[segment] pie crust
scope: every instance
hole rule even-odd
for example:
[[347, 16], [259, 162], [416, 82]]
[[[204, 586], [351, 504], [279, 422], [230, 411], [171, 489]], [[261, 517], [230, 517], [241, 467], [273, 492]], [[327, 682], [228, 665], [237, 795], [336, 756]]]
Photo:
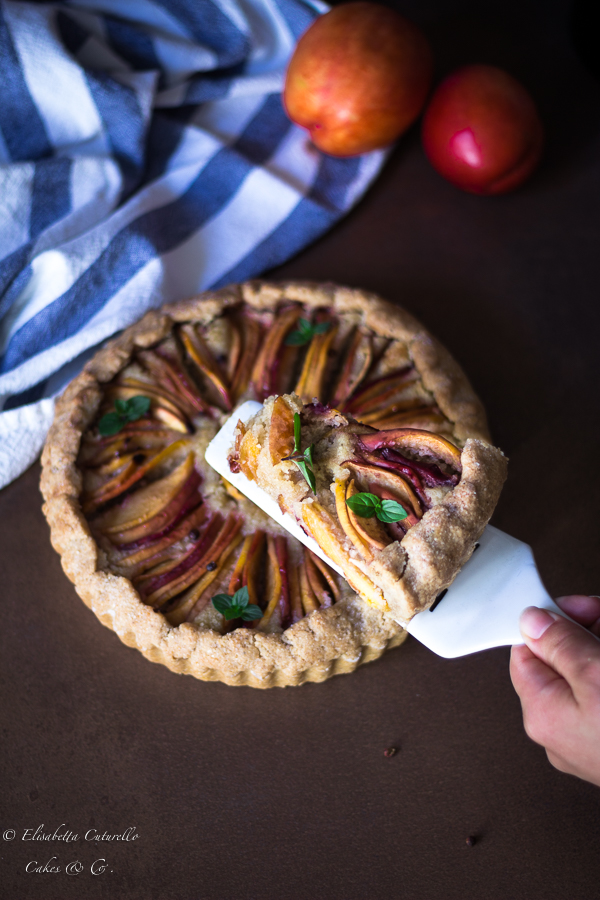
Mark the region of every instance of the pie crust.
[[[441, 344], [406, 311], [367, 292], [329, 284], [252, 282], [212, 291], [149, 313], [96, 354], [57, 402], [55, 418], [43, 450], [41, 488], [53, 546], [61, 556], [63, 569], [88, 607], [129, 646], [136, 647], [147, 659], [164, 664], [173, 671], [202, 679], [262, 688], [322, 681], [335, 674], [349, 672], [403, 642], [407, 632], [387, 613], [364, 601], [346, 586], [335, 605], [317, 609], [283, 630], [267, 632], [241, 626], [225, 634], [192, 621], [173, 626], [163, 613], [143, 602], [132, 581], [112, 569], [106, 551], [98, 541], [82, 508], [85, 475], [79, 463], [82, 438], [96, 423], [108, 385], [132, 360], [134, 354], [167, 339], [175, 326], [191, 322], [206, 327], [234, 308], [248, 309], [258, 316], [277, 310], [285, 303], [302, 304], [307, 316], [314, 309], [356, 323], [391, 353], [405, 354], [419, 377], [419, 389], [430, 396], [447, 436], [462, 449], [463, 471], [460, 483], [407, 534], [402, 543], [407, 557], [403, 580], [415, 609], [427, 607], [473, 552], [476, 541], [491, 516], [505, 477], [506, 459], [490, 443], [484, 409], [459, 366]], [[195, 466], [201, 470], [207, 463], [197, 454]]]

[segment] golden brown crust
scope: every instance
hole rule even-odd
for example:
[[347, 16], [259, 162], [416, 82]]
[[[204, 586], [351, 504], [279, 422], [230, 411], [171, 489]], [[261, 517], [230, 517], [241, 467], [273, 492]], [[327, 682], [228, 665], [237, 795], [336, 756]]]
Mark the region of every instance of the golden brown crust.
[[[357, 311], [366, 325], [381, 335], [405, 340], [424, 382], [447, 417], [453, 422], [457, 439], [468, 440], [464, 453], [466, 478], [434, 515], [411, 530], [412, 544], [404, 578], [413, 606], [417, 597], [425, 606], [436, 582], [441, 583], [470, 555], [474, 542], [491, 513], [490, 504], [503, 479], [501, 453], [478, 439], [488, 437], [484, 411], [462, 371], [449, 355], [411, 315], [371, 294], [329, 284], [291, 283], [274, 284], [256, 281], [200, 295], [148, 314], [97, 353], [57, 402], [55, 418], [43, 452], [41, 485], [53, 546], [61, 555], [63, 568], [81, 597], [105, 626], [112, 628], [127, 645], [137, 647], [148, 659], [202, 679], [261, 687], [295, 685], [352, 670], [405, 640], [406, 632], [388, 616], [357, 599], [343, 600], [331, 608], [318, 610], [278, 635], [239, 629], [225, 635], [189, 624], [172, 627], [161, 613], [144, 604], [129, 580], [104, 570], [103, 552], [97, 547], [80, 507], [81, 475], [76, 463], [82, 433], [95, 418], [101, 399], [101, 385], [111, 380], [128, 362], [135, 347], [149, 347], [168, 334], [173, 323], [192, 319], [205, 322], [241, 300], [258, 309], [272, 309], [283, 297], [315, 307], [328, 305], [340, 312]], [[492, 473], [487, 487], [474, 476], [479, 467]], [[464, 533], [461, 541], [455, 538], [457, 522]]]

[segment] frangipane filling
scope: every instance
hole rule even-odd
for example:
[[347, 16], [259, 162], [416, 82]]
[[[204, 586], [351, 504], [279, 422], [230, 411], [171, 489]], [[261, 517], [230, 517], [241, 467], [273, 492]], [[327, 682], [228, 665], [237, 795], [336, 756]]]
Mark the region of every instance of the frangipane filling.
[[[343, 462], [343, 474], [314, 464], [335, 486], [323, 511], [336, 519], [364, 560], [395, 542], [458, 482], [461, 452], [452, 444], [453, 428], [422, 383], [403, 342], [379, 336], [365, 327], [359, 313], [338, 314], [289, 302], [272, 311], [259, 311], [240, 303], [205, 324], [191, 322], [175, 327], [171, 335], [151, 349], [140, 351], [107, 387], [96, 420], [83, 437], [78, 463], [83, 475], [82, 507], [103, 556], [102, 567], [130, 579], [144, 602], [164, 614], [173, 626], [189, 621], [225, 633], [238, 626], [278, 633], [318, 608], [330, 606], [353, 592], [346, 581], [277, 526], [204, 463], [204, 449], [231, 411], [244, 400], [296, 393], [302, 426], [300, 458], [283, 463], [295, 471], [298, 483], [310, 490], [302, 465], [302, 453], [317, 443], [317, 428], [339, 413], [353, 432], [353, 452]], [[298, 455], [294, 438], [294, 411], [278, 396], [269, 440], [272, 458]], [[251, 473], [259, 450], [248, 437], [239, 447], [239, 466]]]

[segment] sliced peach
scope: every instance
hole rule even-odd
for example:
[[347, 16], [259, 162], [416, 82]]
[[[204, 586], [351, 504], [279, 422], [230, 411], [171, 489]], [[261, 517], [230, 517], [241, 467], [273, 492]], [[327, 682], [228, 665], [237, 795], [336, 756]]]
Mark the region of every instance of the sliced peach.
[[308, 550], [311, 559], [327, 583], [329, 590], [335, 602], [338, 602], [340, 598], [340, 590], [336, 582], [332, 571], [322, 559], [310, 550]]
[[240, 444], [238, 462], [239, 468], [249, 479], [254, 480], [257, 472], [259, 455], [261, 451], [261, 447], [253, 433], [249, 431], [244, 434]]
[[277, 362], [283, 349], [284, 341], [302, 313], [302, 308], [298, 305], [276, 311], [274, 320], [265, 337], [256, 357], [252, 371], [251, 380], [259, 400], [264, 400], [274, 392], [274, 378], [277, 368]]
[[349, 346], [330, 401], [332, 406], [342, 410], [345, 403], [365, 377], [373, 361], [373, 343], [371, 335], [358, 328], [355, 331]]
[[270, 422], [269, 435], [269, 449], [271, 460], [274, 465], [294, 452], [294, 413], [283, 397], [279, 396], [274, 403]]
[[[388, 469], [351, 460], [347, 460], [341, 465], [350, 470], [356, 479], [363, 485], [363, 489], [385, 499], [395, 499], [404, 506], [409, 505], [407, 512], [413, 511], [419, 518], [423, 515], [420, 501], [409, 482], [400, 475]], [[391, 497], [383, 497], [382, 491], [390, 493]]]
[[223, 408], [228, 411], [232, 409], [232, 402], [226, 382], [226, 377], [206, 342], [199, 332], [197, 328], [192, 325], [183, 325], [180, 331], [181, 338], [188, 354], [201, 372], [215, 388]]
[[160, 514], [179, 493], [194, 470], [194, 455], [191, 451], [182, 462], [166, 476], [137, 491], [128, 497], [118, 506], [106, 513], [99, 524], [103, 532], [109, 535], [120, 533], [146, 522]]
[[194, 509], [173, 528], [157, 540], [135, 549], [127, 555], [119, 559], [119, 566], [135, 567], [136, 571], [132, 574], [137, 576], [151, 567], [163, 563], [162, 555], [174, 544], [182, 540], [195, 530], [199, 529], [208, 516], [206, 504], [201, 504]]
[[231, 381], [230, 395], [236, 405], [240, 397], [247, 391], [251, 378], [255, 362], [263, 336], [263, 329], [259, 322], [247, 315], [237, 326], [243, 336], [243, 347]]
[[330, 559], [343, 570], [346, 579], [353, 589], [374, 606], [386, 610], [388, 606], [381, 591], [348, 557], [344, 547], [344, 539], [336, 522], [324, 507], [316, 501], [305, 503], [302, 508], [303, 521], [308, 533], [313, 536], [321, 548]]
[[138, 453], [128, 453], [130, 454], [116, 455], [106, 462], [93, 469], [93, 475], [101, 477], [115, 475], [125, 466], [127, 466], [133, 459], [137, 465], [145, 460], [145, 454], [142, 453], [138, 454], [143, 458], [134, 460]]
[[379, 430], [389, 430], [406, 427], [428, 430], [439, 429], [445, 426], [450, 430], [452, 425], [436, 408], [420, 406], [401, 412], [378, 412], [362, 419], [363, 423], [371, 425]]
[[129, 462], [114, 475], [113, 477], [89, 494], [84, 495], [82, 499], [82, 508], [85, 514], [89, 514], [109, 500], [124, 492], [128, 486], [136, 481], [141, 467], [136, 464], [133, 457], [130, 457]]
[[110, 399], [128, 400], [135, 396], [142, 395], [150, 398], [153, 406], [159, 406], [170, 410], [175, 414], [181, 415], [183, 411], [177, 397], [168, 390], [165, 386], [130, 376], [122, 376], [117, 383], [108, 389], [106, 395]]
[[337, 326], [332, 320], [326, 333], [314, 335], [309, 346], [304, 362], [302, 370], [294, 391], [300, 396], [305, 403], [323, 394], [323, 385], [326, 374], [330, 348], [337, 332]]
[[132, 581], [141, 594], [149, 595], [154, 589], [163, 586], [191, 568], [197, 560], [203, 556], [206, 551], [210, 549], [223, 529], [224, 521], [221, 513], [212, 513], [206, 522], [203, 529], [199, 529], [198, 537], [187, 550], [175, 556], [168, 555], [166, 559], [139, 575], [132, 577]]
[[199, 548], [175, 569], [160, 575], [147, 585], [144, 593], [146, 602], [153, 605], [162, 604], [188, 588], [203, 575], [209, 563], [216, 562], [221, 554], [232, 542], [237, 536], [243, 522], [232, 513], [226, 521], [211, 545], [202, 554]]
[[133, 468], [129, 471], [116, 482], [103, 485], [102, 489], [83, 498], [82, 507], [84, 513], [89, 514], [93, 512], [106, 502], [123, 493], [148, 474], [151, 470], [165, 461], [188, 444], [187, 440], [183, 439], [168, 446], [141, 465], [132, 464]]
[[306, 554], [303, 558], [303, 563], [300, 567], [299, 572], [300, 592], [304, 614], [307, 615], [319, 608], [319, 604], [313, 592], [308, 576], [306, 568]]
[[172, 611], [165, 610], [166, 617], [172, 626], [176, 626], [185, 621], [193, 621], [202, 611], [206, 607], [214, 592], [214, 587], [211, 591], [211, 586], [217, 578], [221, 576], [229, 561], [231, 556], [242, 540], [242, 536], [237, 534], [221, 553], [215, 569], [207, 572], [185, 593], [178, 597], [171, 606], [171, 601], [167, 602]]
[[188, 425], [186, 420], [171, 410], [160, 406], [155, 406], [152, 411], [155, 418], [166, 425], [173, 430], [182, 433], [190, 433], [191, 430]]
[[461, 452], [454, 444], [437, 434], [423, 430], [404, 428], [387, 431], [380, 431], [358, 436], [359, 442], [365, 449], [372, 451], [387, 448], [407, 449], [419, 455], [437, 457], [458, 471], [462, 472]]
[[289, 571], [290, 609], [291, 624], [294, 624], [304, 617], [304, 613], [303, 609], [299, 578], [299, 566], [292, 566]]
[[265, 533], [259, 529], [254, 535], [254, 539], [249, 551], [247, 560], [244, 569], [242, 583], [247, 586], [248, 590], [250, 604], [259, 605], [259, 583], [263, 568], [263, 552], [265, 541]]
[[381, 398], [403, 389], [409, 384], [417, 380], [419, 376], [413, 366], [410, 365], [369, 382], [353, 395], [344, 407], [355, 415], [373, 409], [373, 404], [377, 405], [381, 402]]
[[309, 551], [304, 553], [304, 564], [309, 585], [316, 600], [321, 607], [325, 608], [332, 605], [332, 597], [323, 585], [320, 572], [314, 564], [312, 556]]
[[[361, 539], [371, 547], [376, 550], [383, 550], [390, 542], [388, 536], [383, 525], [375, 516], [369, 517], [361, 517], [355, 514], [348, 505], [348, 510], [349, 520]], [[354, 479], [350, 479], [347, 486], [346, 493], [346, 501], [359, 492], [355, 484]]]
[[120, 549], [138, 549], [159, 540], [168, 534], [182, 519], [188, 515], [202, 502], [202, 498], [198, 491], [201, 478], [194, 468], [186, 481], [168, 502], [151, 518], [133, 527], [110, 534], [111, 541]]
[[244, 540], [240, 554], [237, 560], [229, 581], [228, 590], [229, 595], [233, 595], [242, 585], [243, 574], [254, 537], [254, 535], [247, 535]]
[[229, 318], [230, 332], [231, 338], [230, 345], [228, 350], [226, 368], [226, 376], [229, 383], [231, 385], [242, 354], [243, 343], [241, 331], [238, 323]]
[[288, 571], [289, 571], [288, 560], [288, 547], [286, 538], [279, 534], [275, 539], [276, 551], [280, 574], [282, 581], [281, 597], [280, 604], [282, 626], [286, 627], [289, 621], [290, 613], [290, 593]]
[[367, 560], [371, 560], [373, 556], [372, 551], [368, 542], [362, 539], [358, 532], [352, 523], [349, 516], [350, 511], [346, 503], [346, 493], [347, 485], [346, 481], [340, 480], [335, 481], [335, 489], [336, 512], [341, 525], [344, 532], [362, 557]]
[[269, 598], [267, 606], [262, 616], [257, 625], [257, 630], [263, 630], [272, 617], [275, 610], [280, 603], [282, 590], [282, 580], [277, 553], [276, 545], [274, 536], [268, 533], [267, 538], [268, 564], [268, 584]]
[[164, 352], [157, 350], [138, 354], [138, 356], [159, 381], [165, 380], [171, 391], [187, 407], [186, 411], [190, 416], [196, 412], [210, 414], [210, 408], [201, 396], [193, 383], [184, 370], [180, 360], [173, 359]]

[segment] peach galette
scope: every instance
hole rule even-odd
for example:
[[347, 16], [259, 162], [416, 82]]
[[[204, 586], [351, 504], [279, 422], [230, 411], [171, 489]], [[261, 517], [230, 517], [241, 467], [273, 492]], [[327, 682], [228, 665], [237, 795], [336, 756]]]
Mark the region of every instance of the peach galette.
[[[262, 687], [292, 685], [350, 671], [403, 641], [407, 633], [393, 618], [404, 620], [430, 603], [468, 557], [495, 504], [504, 475], [504, 457], [489, 444], [484, 412], [460, 368], [427, 331], [403, 310], [365, 292], [330, 285], [247, 283], [198, 296], [149, 314], [98, 352], [60, 398], [43, 455], [42, 490], [53, 543], [80, 596], [104, 624], [150, 659], [202, 679]], [[343, 579], [219, 477], [203, 460], [206, 446], [232, 411], [245, 399], [267, 400], [263, 414], [239, 438], [236, 460], [293, 511], [347, 576]]]
[[405, 623], [417, 612], [431, 605], [439, 592], [446, 587], [471, 553], [496, 503], [505, 476], [505, 460], [501, 452], [483, 440], [468, 439], [462, 451], [439, 433], [408, 427], [380, 431], [317, 401], [305, 405], [297, 394], [269, 398], [260, 411], [247, 423], [238, 422], [229, 459], [230, 471], [243, 473], [277, 501], [282, 511], [292, 514], [332, 561], [341, 568], [348, 583], [367, 601]]

